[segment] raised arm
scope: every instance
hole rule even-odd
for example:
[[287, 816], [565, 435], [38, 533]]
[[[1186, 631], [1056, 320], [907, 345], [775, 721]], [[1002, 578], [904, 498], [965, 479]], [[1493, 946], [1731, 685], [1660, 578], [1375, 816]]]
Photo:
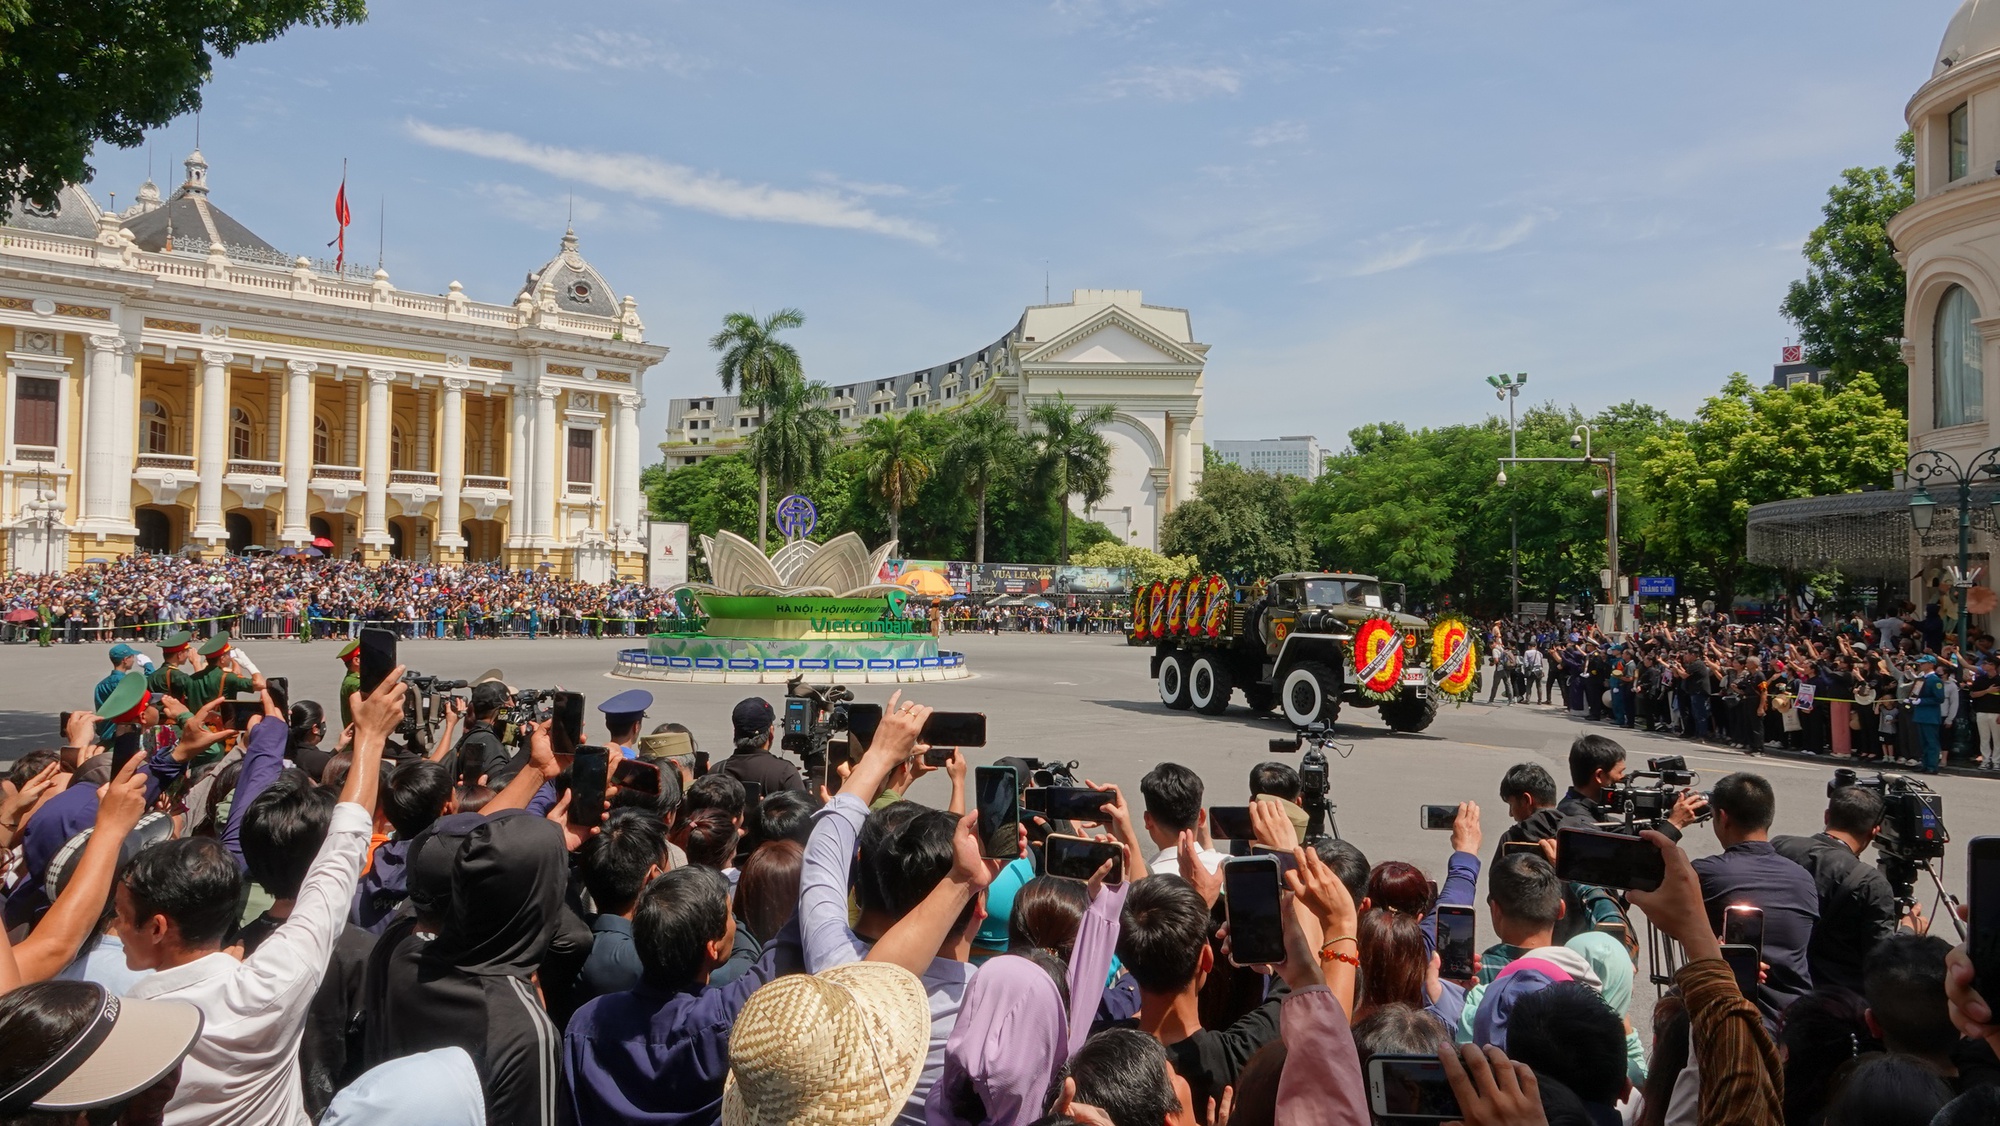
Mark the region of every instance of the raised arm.
[[978, 816], [976, 812], [961, 816], [952, 839], [953, 864], [950, 871], [915, 908], [894, 924], [876, 943], [865, 960], [896, 964], [920, 976], [929, 967], [967, 905], [991, 882], [992, 868], [981, 855], [976, 830]]
[[266, 694], [266, 714], [252, 718], [246, 737], [245, 751], [221, 842], [241, 866], [245, 859], [240, 844], [241, 826], [248, 808], [285, 770], [284, 750], [290, 733], [283, 721], [275, 719], [275, 710]]
[[58, 897], [29, 936], [14, 950], [20, 983], [49, 980], [69, 964], [95, 928], [108, 901], [122, 843], [146, 811], [146, 777], [138, 772], [141, 760], [134, 755], [100, 795], [93, 831]]

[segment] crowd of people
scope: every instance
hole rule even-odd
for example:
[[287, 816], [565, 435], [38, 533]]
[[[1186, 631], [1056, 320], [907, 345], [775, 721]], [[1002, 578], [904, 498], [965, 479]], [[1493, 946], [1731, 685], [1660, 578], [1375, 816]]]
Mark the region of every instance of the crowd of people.
[[[1457, 806], [1442, 857], [1368, 857], [1368, 843], [1317, 834], [1316, 797], [1288, 764], [1261, 763], [1241, 789], [1170, 761], [1153, 764], [1132, 796], [1105, 784], [1096, 823], [1052, 823], [1014, 809], [983, 837], [964, 748], [933, 756], [918, 738], [931, 709], [892, 698], [871, 742], [829, 756], [831, 774], [809, 779], [778, 750], [775, 709], [753, 696], [732, 710], [733, 747], [711, 763], [684, 726], [648, 723], [645, 692], [613, 697], [582, 750], [518, 704], [498, 673], [480, 680], [432, 750], [404, 741], [406, 684], [393, 673], [369, 694], [344, 681], [346, 724], [313, 700], [280, 701], [215, 638], [201, 665], [111, 676], [63, 719], [63, 745], [23, 756], [0, 785], [8, 935], [0, 944], [0, 1123], [347, 1124], [751, 1123], [1102, 1126], [1381, 1122], [1371, 1100], [1418, 1093], [1438, 1115], [1480, 1125], [1557, 1123], [1952, 1126], [2000, 1121], [2000, 1015], [1973, 990], [1970, 955], [1933, 934], [1866, 857], [1885, 812], [1878, 789], [1835, 787], [1823, 809], [1783, 811], [1804, 834], [1773, 837], [1780, 810], [1765, 778], [1736, 772], [1639, 829], [1666, 872], [1655, 891], [1589, 886], [1558, 878], [1560, 834], [1608, 820], [1626, 755], [1613, 739], [1587, 732], [1568, 751], [1566, 791], [1539, 762], [1518, 763], [1496, 781], [1510, 824], [1496, 832], [1472, 801]], [[1280, 947], [1238, 958], [1255, 925], [1225, 894], [1233, 855], [1281, 860]], [[1642, 918], [1681, 956], [1646, 1028], [1632, 1025]], [[1116, 855], [1085, 880], [1042, 872], [1041, 839], [1052, 829], [1098, 838]], [[1760, 967], [1745, 981], [1724, 957], [1725, 914], [1761, 911]], [[1481, 953], [1445, 949], [1439, 905], [1478, 909]], [[1370, 1080], [1398, 1057], [1424, 1057], [1443, 1079], [1433, 1088]], [[1723, 852], [1691, 861], [1677, 842], [1706, 812]], [[943, 809], [911, 799], [912, 785], [935, 771], [950, 785]], [[1231, 800], [1247, 805], [1247, 831], [1210, 815]], [[1037, 761], [999, 757], [1029, 787]]]
[[111, 641], [147, 638], [176, 629], [246, 631], [261, 636], [296, 636], [302, 625], [313, 637], [348, 636], [363, 623], [394, 624], [405, 636], [473, 638], [517, 633], [558, 635], [643, 633], [672, 626], [680, 609], [665, 591], [630, 582], [590, 583], [557, 576], [544, 569], [516, 571], [485, 564], [446, 565], [405, 561], [371, 564], [337, 559], [231, 555], [199, 560], [182, 556], [135, 554], [57, 574], [10, 573], [0, 578], [0, 611], [30, 611], [55, 641]]
[[1091, 634], [1124, 632], [1129, 622], [1129, 608], [1119, 600], [1073, 599], [1076, 605], [1020, 605], [955, 603], [943, 613], [943, 628], [948, 632], [974, 632], [994, 634], [1016, 632]]
[[1978, 633], [1961, 645], [1948, 634], [1935, 604], [1922, 616], [1908, 601], [1872, 616], [1858, 611], [1833, 620], [1805, 616], [1780, 623], [1734, 623], [1724, 614], [1682, 625], [1655, 623], [1615, 639], [1580, 621], [1497, 621], [1487, 630], [1487, 701], [1560, 706], [1591, 720], [1660, 732], [1758, 754], [1773, 746], [1804, 753], [1884, 762], [1934, 773], [1954, 761], [1983, 772], [2000, 771], [2000, 653], [1991, 634]]

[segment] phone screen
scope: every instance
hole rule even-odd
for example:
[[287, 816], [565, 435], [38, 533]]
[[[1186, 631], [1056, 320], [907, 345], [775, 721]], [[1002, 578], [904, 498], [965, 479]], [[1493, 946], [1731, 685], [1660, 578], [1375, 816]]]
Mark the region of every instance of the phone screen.
[[883, 708], [880, 704], [850, 703], [847, 712], [847, 728], [851, 746], [864, 752], [870, 745], [883, 716]]
[[581, 748], [583, 741], [583, 728], [585, 699], [582, 693], [568, 692], [556, 692], [552, 700], [551, 709], [553, 748], [557, 754], [564, 753], [567, 748]]
[[220, 709], [224, 722], [229, 729], [240, 732], [246, 730], [252, 718], [263, 714], [264, 706], [261, 699], [241, 700], [232, 699], [223, 702]]
[[289, 682], [287, 677], [266, 676], [266, 688], [283, 722], [289, 723]]
[[1217, 839], [1234, 840], [1255, 840], [1255, 834], [1250, 817], [1250, 811], [1247, 806], [1237, 807], [1214, 806], [1209, 809], [1209, 828], [1211, 836]]
[[114, 778], [132, 757], [140, 753], [144, 748], [144, 729], [134, 729], [130, 731], [121, 731], [113, 736], [111, 773]]
[[933, 746], [972, 747], [984, 746], [987, 740], [986, 717], [984, 713], [970, 712], [933, 712], [925, 722], [919, 740]]
[[1042, 813], [1051, 819], [1103, 823], [1107, 817], [1103, 809], [1115, 799], [1113, 793], [1082, 787], [1031, 787], [1025, 792], [1024, 804], [1028, 809]]
[[614, 768], [614, 779], [621, 788], [628, 788], [656, 795], [660, 793], [660, 767], [653, 763], [636, 760], [622, 760]]
[[358, 663], [359, 691], [365, 697], [372, 694], [397, 664], [397, 636], [393, 631], [377, 628], [365, 628], [360, 631], [358, 639]]
[[1280, 877], [1278, 863], [1268, 856], [1230, 857], [1222, 865], [1223, 889], [1230, 932], [1231, 962], [1238, 966], [1281, 963], [1285, 960], [1284, 938], [1280, 910]]
[[1453, 828], [1458, 808], [1454, 805], [1427, 804], [1420, 807], [1420, 824], [1424, 830], [1449, 830]]
[[1476, 912], [1472, 907], [1442, 904], [1436, 908], [1437, 944], [1441, 960], [1440, 974], [1447, 979], [1468, 979], [1477, 972], [1476, 951]]
[[928, 748], [923, 755], [925, 764], [932, 767], [944, 767], [949, 765], [957, 749], [948, 745]]
[[746, 780], [740, 780], [745, 792], [745, 801], [743, 811], [743, 815], [746, 822], [753, 822], [756, 815], [766, 795], [765, 788], [761, 782]]
[[606, 780], [608, 764], [608, 749], [604, 747], [576, 746], [571, 761], [570, 802], [567, 813], [568, 824], [582, 828], [594, 827], [601, 824], [606, 793]]
[[1969, 865], [1968, 888], [1970, 903], [1970, 928], [1968, 946], [1975, 972], [1974, 987], [1990, 1005], [2000, 1004], [2000, 836], [1981, 836], [1973, 839], [1968, 846]]
[[1764, 940], [1764, 917], [1762, 909], [1752, 906], [1730, 906], [1725, 911], [1722, 941], [1726, 944], [1748, 945], [1761, 950]]
[[1113, 863], [1107, 882], [1114, 884], [1123, 883], [1122, 865], [1123, 849], [1115, 843], [1095, 841], [1080, 837], [1061, 834], [1051, 834], [1045, 841], [1044, 874], [1088, 881], [1107, 859]]
[[1462, 1119], [1463, 1115], [1439, 1059], [1434, 1056], [1398, 1056], [1376, 1055], [1368, 1061], [1368, 1077], [1372, 1110], [1377, 1117], [1445, 1121]]
[[1010, 767], [983, 766], [975, 768], [975, 803], [978, 816], [977, 828], [982, 855], [991, 858], [1019, 858], [1019, 843], [1018, 774]]
[[1533, 841], [1508, 841], [1502, 843], [1502, 857], [1516, 853], [1523, 853], [1542, 854], [1541, 843]]
[[1759, 948], [1745, 944], [1723, 944], [1720, 949], [1723, 957], [1730, 967], [1740, 992], [1747, 998], [1754, 999], [1757, 995], [1760, 954]]
[[1664, 880], [1665, 870], [1664, 857], [1652, 844], [1640, 838], [1593, 830], [1561, 828], [1558, 832], [1556, 873], [1562, 880], [1611, 888], [1649, 891], [1657, 889]]

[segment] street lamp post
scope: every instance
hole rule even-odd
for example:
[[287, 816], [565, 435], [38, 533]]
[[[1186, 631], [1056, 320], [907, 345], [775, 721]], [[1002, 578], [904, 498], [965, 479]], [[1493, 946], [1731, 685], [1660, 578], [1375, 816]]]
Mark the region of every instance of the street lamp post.
[[34, 475], [37, 485], [36, 499], [24, 505], [25, 509], [33, 512], [39, 520], [44, 541], [44, 574], [53, 572], [53, 532], [60, 513], [66, 509], [66, 504], [50, 489], [50, 478], [45, 467], [37, 466]]
[[[1515, 416], [1515, 401], [1528, 378], [1527, 373], [1520, 373], [1513, 377], [1503, 373], [1486, 379], [1495, 390], [1496, 398], [1506, 402], [1509, 410], [1509, 459], [1514, 460], [1517, 455], [1517, 426]], [[1511, 612], [1514, 619], [1519, 617], [1518, 515], [1510, 492], [1509, 500], [1510, 516], [1510, 574]]]
[[[1963, 465], [1950, 455], [1934, 450], [1914, 452], [1907, 457], [1908, 476], [1918, 484], [1909, 504], [1912, 523], [1919, 535], [1928, 531], [1932, 524], [1937, 503], [1927, 487], [1933, 480], [1945, 487], [1956, 486], [1958, 493], [1958, 529], [1956, 565], [1952, 583], [1959, 593], [1956, 642], [1962, 649], [1965, 639], [1968, 612], [1966, 595], [1977, 580], [1969, 565], [1973, 486], [1983, 478], [1989, 480], [2000, 477], [2000, 446], [1979, 452]], [[1990, 503], [2000, 511], [2000, 493], [1995, 493]]]
[[1608, 574], [1607, 601], [1612, 607], [1612, 624], [1614, 632], [1620, 624], [1618, 593], [1619, 569], [1618, 544], [1618, 502], [1616, 484], [1616, 450], [1611, 450], [1605, 458], [1594, 457], [1591, 447], [1593, 428], [1588, 424], [1580, 424], [1574, 430], [1570, 443], [1573, 449], [1581, 448], [1583, 452], [1579, 457], [1511, 457], [1499, 460], [1504, 464], [1496, 479], [1503, 487], [1507, 482], [1504, 463], [1551, 463], [1582, 464], [1603, 467], [1606, 473], [1606, 486], [1604, 491], [1607, 501], [1606, 529]]

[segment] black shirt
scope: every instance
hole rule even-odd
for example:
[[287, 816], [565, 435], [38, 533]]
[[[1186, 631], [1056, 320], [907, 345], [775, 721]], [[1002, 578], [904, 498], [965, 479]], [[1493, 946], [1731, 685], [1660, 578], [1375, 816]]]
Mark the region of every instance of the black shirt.
[[[1977, 713], [1991, 714], [2000, 713], [2000, 692], [1994, 692], [1984, 696], [1969, 696], [1972, 712]], [[1977, 675], [1967, 689], [1972, 693], [1997, 687], [1995, 679], [1984, 675]]]
[[718, 769], [742, 782], [755, 782], [761, 785], [765, 796], [786, 789], [807, 792], [799, 771], [794, 765], [768, 751], [769, 750], [738, 751], [718, 765]]
[[1777, 1018], [1789, 1005], [1814, 987], [1806, 953], [1819, 915], [1819, 896], [1812, 877], [1798, 864], [1777, 853], [1771, 841], [1749, 840], [1728, 847], [1724, 852], [1693, 861], [1713, 932], [1721, 934], [1724, 908], [1734, 905], [1755, 905], [1764, 912], [1764, 941], [1762, 959], [1769, 969], [1754, 998], [1767, 1024], [1775, 1029]]
[[467, 784], [476, 783], [483, 776], [487, 778], [489, 786], [497, 790], [505, 784], [497, 780], [504, 771], [509, 759], [509, 753], [490, 723], [474, 720], [470, 722], [453, 751], [457, 758], [461, 781]]
[[1272, 986], [1281, 994], [1272, 997], [1223, 1030], [1201, 1029], [1188, 1038], [1166, 1046], [1165, 1051], [1174, 1069], [1188, 1084], [1196, 1107], [1205, 1107], [1210, 1099], [1220, 1102], [1224, 1088], [1235, 1084], [1239, 1072], [1260, 1047], [1278, 1037], [1283, 988], [1280, 982]]
[[1861, 992], [1863, 961], [1868, 951], [1897, 930], [1899, 913], [1889, 881], [1876, 867], [1864, 863], [1846, 844], [1825, 833], [1808, 836], [1779, 836], [1770, 841], [1776, 852], [1809, 872], [1818, 895], [1819, 922], [1815, 925], [1808, 948], [1808, 963], [1815, 986], [1837, 985]]

